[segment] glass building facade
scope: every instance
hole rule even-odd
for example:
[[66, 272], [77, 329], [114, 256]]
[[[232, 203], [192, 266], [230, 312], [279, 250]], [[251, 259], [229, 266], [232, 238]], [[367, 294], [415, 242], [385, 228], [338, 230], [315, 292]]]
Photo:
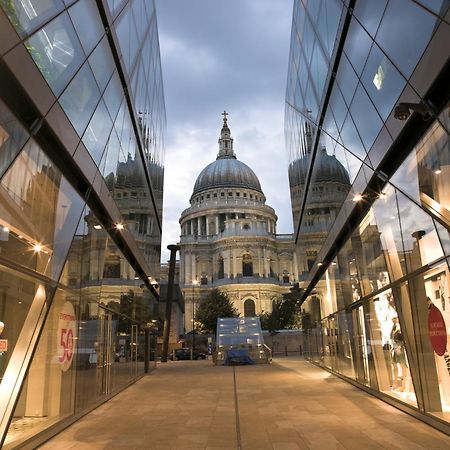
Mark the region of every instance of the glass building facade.
[[144, 363], [156, 346], [149, 325], [156, 320], [158, 293], [150, 280], [158, 277], [160, 260], [164, 155], [165, 110], [155, 6], [153, 0], [0, 0], [0, 444], [4, 449], [36, 446], [143, 375]]
[[450, 13], [448, 1], [402, 0], [295, 0], [286, 96], [286, 140], [289, 153], [289, 179], [299, 264], [303, 322], [308, 344], [308, 358], [364, 389], [448, 433], [450, 426], [450, 148], [449, 140], [450, 124]]

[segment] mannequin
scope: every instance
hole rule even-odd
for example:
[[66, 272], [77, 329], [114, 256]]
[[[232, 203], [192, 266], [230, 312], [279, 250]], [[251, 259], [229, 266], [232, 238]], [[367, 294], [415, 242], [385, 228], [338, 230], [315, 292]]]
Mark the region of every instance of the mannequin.
[[[398, 317], [396, 316], [392, 318], [393, 325], [390, 336], [392, 349], [393, 383], [392, 388], [401, 391], [408, 390], [406, 384], [406, 383], [409, 378], [409, 370], [407, 365], [404, 341], [399, 322]], [[400, 375], [399, 372], [399, 367], [400, 369]]]

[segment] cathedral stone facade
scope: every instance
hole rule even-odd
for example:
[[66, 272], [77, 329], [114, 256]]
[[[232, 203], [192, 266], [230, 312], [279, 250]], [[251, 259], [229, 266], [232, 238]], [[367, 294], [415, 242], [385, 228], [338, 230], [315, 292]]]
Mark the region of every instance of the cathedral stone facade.
[[272, 207], [268, 206], [258, 178], [250, 167], [237, 159], [233, 146], [233, 141], [227, 121], [227, 113], [224, 112], [223, 126], [219, 138], [219, 152], [215, 161], [206, 166], [198, 175], [190, 200], [190, 207], [182, 212], [180, 219], [181, 230], [180, 247], [180, 282], [186, 302], [185, 321], [186, 332], [191, 331], [195, 311], [202, 300], [215, 287], [227, 293], [241, 316], [252, 316], [272, 311], [272, 302], [290, 289], [293, 283], [297, 282], [299, 273], [292, 235], [277, 235], [276, 230], [277, 217]]

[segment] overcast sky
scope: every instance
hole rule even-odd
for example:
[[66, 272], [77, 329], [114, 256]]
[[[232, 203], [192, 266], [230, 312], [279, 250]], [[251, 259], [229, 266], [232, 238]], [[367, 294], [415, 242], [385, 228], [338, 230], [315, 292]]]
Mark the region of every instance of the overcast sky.
[[182, 211], [190, 206], [189, 201], [196, 178], [202, 169], [216, 158], [218, 151], [218, 140], [222, 124], [221, 113], [225, 110], [229, 113], [228, 122], [234, 142], [234, 148], [237, 158], [251, 167], [258, 177], [268, 205], [274, 208], [278, 216], [278, 233], [291, 233], [293, 229], [287, 173], [288, 162], [284, 139], [284, 106], [293, 0], [156, 0], [167, 118], [162, 253], [162, 263], [169, 259], [167, 245], [179, 242], [180, 230], [178, 221]]

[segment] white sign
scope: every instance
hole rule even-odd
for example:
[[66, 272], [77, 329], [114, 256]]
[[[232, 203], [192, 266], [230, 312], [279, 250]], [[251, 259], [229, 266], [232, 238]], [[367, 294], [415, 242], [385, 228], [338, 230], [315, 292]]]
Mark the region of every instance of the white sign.
[[77, 331], [76, 324], [76, 315], [73, 306], [70, 302], [66, 302], [59, 312], [57, 339], [57, 355], [62, 371], [67, 371], [70, 367], [74, 356], [76, 332]]
[[8, 340], [6, 339], [0, 339], [0, 352], [6, 352], [8, 349]]

